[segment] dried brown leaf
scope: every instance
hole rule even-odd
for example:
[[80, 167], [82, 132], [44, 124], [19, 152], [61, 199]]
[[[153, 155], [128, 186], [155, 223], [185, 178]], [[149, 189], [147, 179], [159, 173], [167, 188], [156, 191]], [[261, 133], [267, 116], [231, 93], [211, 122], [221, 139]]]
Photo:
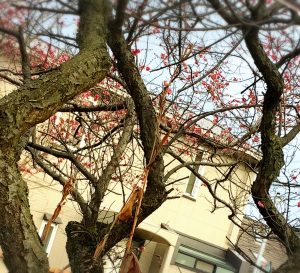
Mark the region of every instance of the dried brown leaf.
[[101, 240], [97, 245], [96, 249], [94, 253], [94, 258], [95, 260], [98, 256], [99, 258], [99, 256], [103, 250], [103, 249], [105, 245], [106, 240], [105, 242], [105, 240]]
[[142, 273], [140, 269], [139, 262], [138, 264], [138, 259], [134, 253], [132, 252], [128, 254], [125, 254], [125, 256], [122, 262], [120, 270], [120, 273]]
[[53, 222], [58, 216], [61, 210], [63, 205], [65, 204], [65, 200], [71, 191], [72, 190], [75, 179], [74, 177], [71, 177], [65, 184], [63, 188], [63, 194], [61, 200], [57, 206], [53, 214], [47, 223], [43, 232], [42, 237], [41, 235], [41, 240], [44, 241], [47, 237], [51, 227], [51, 225]]
[[118, 219], [122, 221], [125, 221], [131, 218], [132, 218], [132, 213], [134, 204], [135, 204], [138, 199], [139, 195], [140, 197], [141, 188], [137, 187], [132, 193], [123, 207], [120, 212], [118, 216]]

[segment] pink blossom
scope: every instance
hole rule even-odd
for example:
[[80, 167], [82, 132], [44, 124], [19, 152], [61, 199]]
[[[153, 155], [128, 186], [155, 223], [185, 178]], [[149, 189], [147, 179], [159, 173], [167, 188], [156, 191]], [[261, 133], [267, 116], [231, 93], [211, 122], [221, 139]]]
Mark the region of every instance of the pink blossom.
[[172, 94], [172, 89], [168, 88], [166, 90], [167, 95], [168, 94]]
[[259, 136], [255, 136], [253, 139], [253, 142], [259, 142]]
[[262, 208], [266, 207], [265, 206], [263, 202], [262, 201], [258, 201], [257, 205]]
[[140, 53], [140, 49], [132, 49], [131, 51], [133, 55], [138, 55]]

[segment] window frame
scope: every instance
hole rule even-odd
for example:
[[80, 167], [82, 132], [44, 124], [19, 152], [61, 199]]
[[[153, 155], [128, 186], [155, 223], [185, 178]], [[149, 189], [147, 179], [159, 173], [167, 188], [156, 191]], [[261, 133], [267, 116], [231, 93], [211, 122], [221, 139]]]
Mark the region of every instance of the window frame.
[[203, 271], [200, 269], [196, 268], [197, 261], [200, 261], [208, 264], [213, 266], [213, 272], [211, 273], [215, 273], [217, 268], [217, 266], [215, 264], [211, 263], [208, 262], [201, 259], [200, 259], [188, 254], [181, 251], [178, 251], [177, 256], [180, 252], [180, 254], [183, 254], [190, 257], [194, 258], [195, 260], [193, 267], [190, 267], [186, 265], [184, 265], [176, 261], [176, 259], [175, 258], [175, 263], [176, 265], [187, 269], [192, 270], [196, 272], [203, 273], [208, 273], [204, 271]]
[[[46, 253], [47, 253], [47, 256], [49, 256], [50, 252], [51, 251], [58, 228], [58, 224], [52, 221], [51, 226], [53, 229], [50, 235], [50, 237], [47, 246], [44, 248]], [[48, 222], [48, 220], [45, 220], [43, 219], [40, 226], [38, 234], [39, 234], [40, 237], [40, 239], [46, 226]]]
[[[237, 269], [234, 269], [234, 271], [228, 267], [217, 264], [219, 263], [214, 263], [210, 261], [205, 260], [205, 259], [200, 257], [196, 257], [190, 254], [185, 251], [180, 249], [180, 247], [181, 246], [188, 249], [198, 252], [200, 254], [202, 253], [206, 255], [210, 256], [215, 259], [220, 259], [220, 258], [209, 255], [199, 250], [194, 249], [182, 244], [179, 247], [179, 248], [176, 254], [175, 260], [174, 259], [175, 265], [176, 265], [190, 270], [195, 272], [204, 273], [208, 273], [204, 271], [196, 268], [197, 261], [200, 261], [213, 266], [213, 272], [211, 273], [216, 273], [216, 272], [218, 268], [222, 268], [226, 270], [229, 270], [235, 273], [237, 273]], [[195, 260], [193, 267], [188, 266], [180, 263], [176, 261], [177, 260], [177, 256], [179, 253], [194, 258]]]
[[[202, 184], [200, 179], [199, 178], [195, 176], [195, 175], [192, 171], [185, 189], [184, 195], [187, 196], [194, 198], [196, 198], [200, 190], [201, 184]], [[196, 165], [193, 167], [194, 171], [195, 171], [201, 175], [205, 174], [204, 173], [205, 166], [201, 165]], [[196, 155], [195, 160], [196, 161], [202, 161], [202, 160], [204, 156], [204, 152], [202, 151]], [[189, 188], [189, 192], [188, 190]]]

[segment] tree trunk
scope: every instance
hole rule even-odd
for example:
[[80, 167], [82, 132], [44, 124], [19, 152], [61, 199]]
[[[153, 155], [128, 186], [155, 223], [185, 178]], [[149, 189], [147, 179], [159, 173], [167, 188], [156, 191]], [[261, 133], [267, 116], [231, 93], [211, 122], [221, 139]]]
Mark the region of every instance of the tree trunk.
[[[260, 164], [260, 168], [255, 181], [254, 181], [251, 189], [252, 197], [256, 204], [258, 209], [270, 228], [281, 240], [284, 243], [288, 253], [292, 252], [299, 247], [300, 241], [293, 229], [287, 222], [283, 215], [277, 209], [269, 195], [269, 190], [272, 184], [280, 174], [280, 171], [284, 164], [284, 158], [281, 139], [276, 134], [276, 117], [284, 87], [283, 79], [275, 64], [272, 63], [263, 49], [258, 34], [258, 29], [254, 27], [245, 31], [245, 41], [249, 51], [257, 67], [263, 76], [267, 86], [266, 92], [264, 96], [263, 109], [263, 114], [260, 127], [262, 142], [261, 147], [263, 156]], [[263, 206], [259, 204], [262, 202]]]
[[19, 172], [17, 165], [17, 159], [16, 152], [11, 146], [4, 150], [3, 145], [0, 150], [0, 230], [0, 242], [4, 255], [4, 261], [10, 273], [43, 273], [49, 271], [48, 260], [45, 251], [44, 251], [31, 215], [28, 200], [28, 189], [26, 184]]
[[111, 65], [106, 45], [106, 21], [111, 12], [110, 7], [110, 2], [106, 0], [79, 0], [79, 7], [80, 23], [78, 35], [79, 54], [56, 69], [34, 80], [25, 81], [19, 89], [0, 99], [0, 205], [1, 218], [0, 223], [0, 243], [3, 250], [5, 263], [11, 273], [43, 273], [48, 272], [48, 261], [36, 231], [30, 211], [27, 193], [28, 189], [18, 170], [17, 163], [23, 148], [22, 139], [34, 126], [46, 120], [58, 110], [67, 101], [98, 83], [105, 77]]
[[103, 271], [102, 263], [94, 261], [93, 257], [99, 238], [96, 234], [88, 231], [83, 224], [73, 221], [68, 223], [66, 230], [67, 236], [67, 240], [66, 249], [68, 254], [70, 265], [72, 269], [72, 273], [102, 273]]

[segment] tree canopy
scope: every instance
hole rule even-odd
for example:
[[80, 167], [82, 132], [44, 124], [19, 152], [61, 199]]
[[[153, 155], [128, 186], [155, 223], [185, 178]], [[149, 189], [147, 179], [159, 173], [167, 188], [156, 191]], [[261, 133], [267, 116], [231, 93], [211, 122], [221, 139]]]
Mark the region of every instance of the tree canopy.
[[[229, 203], [218, 194], [217, 187], [222, 188], [222, 181], [229, 180], [231, 175], [238, 164], [243, 164], [257, 174], [249, 190], [242, 187], [251, 196], [259, 212], [271, 230], [286, 247], [290, 259], [278, 272], [299, 272], [300, 240], [295, 231], [297, 225], [295, 211], [300, 205], [297, 192], [299, 171], [297, 167], [297, 136], [300, 130], [299, 117], [299, 68], [300, 53], [299, 8], [295, 1], [258, 0], [254, 1], [185, 0], [161, 1], [58, 0], [54, 1], [1, 1], [0, 32], [1, 61], [0, 78], [16, 88], [0, 98], [0, 213], [0, 243], [3, 250], [5, 263], [10, 272], [48, 272], [49, 264], [30, 214], [27, 185], [21, 174], [30, 168], [45, 172], [63, 186], [63, 198], [70, 194], [82, 213], [82, 222], [69, 222], [66, 231], [68, 239], [67, 250], [72, 272], [101, 272], [101, 256], [132, 231], [135, 226], [157, 209], [168, 199], [176, 197], [176, 182], [171, 179], [172, 174], [181, 168], [187, 168], [204, 183], [215, 200], [213, 207], [226, 206], [231, 211], [230, 219], [239, 225], [235, 218], [244, 213], [240, 198]], [[99, 228], [98, 217], [101, 204], [111, 182], [126, 184], [135, 175], [132, 169], [136, 160], [141, 164], [140, 188], [135, 188], [131, 196], [136, 216], [122, 221], [116, 221], [111, 225]], [[212, 161], [204, 162], [200, 159], [185, 160], [204, 148], [210, 151], [212, 157], [229, 156], [235, 159], [234, 163]], [[217, 168], [222, 173], [218, 183], [210, 181], [197, 172], [195, 167], [204, 164]], [[91, 189], [87, 200], [74, 185], [78, 178]], [[169, 170], [163, 158], [167, 155], [177, 161], [179, 168]], [[274, 201], [279, 192], [287, 200], [283, 207]], [[29, 167], [19, 159], [24, 152], [32, 159]], [[67, 169], [60, 164], [62, 159], [66, 163]], [[143, 158], [137, 158], [137, 149]]]

